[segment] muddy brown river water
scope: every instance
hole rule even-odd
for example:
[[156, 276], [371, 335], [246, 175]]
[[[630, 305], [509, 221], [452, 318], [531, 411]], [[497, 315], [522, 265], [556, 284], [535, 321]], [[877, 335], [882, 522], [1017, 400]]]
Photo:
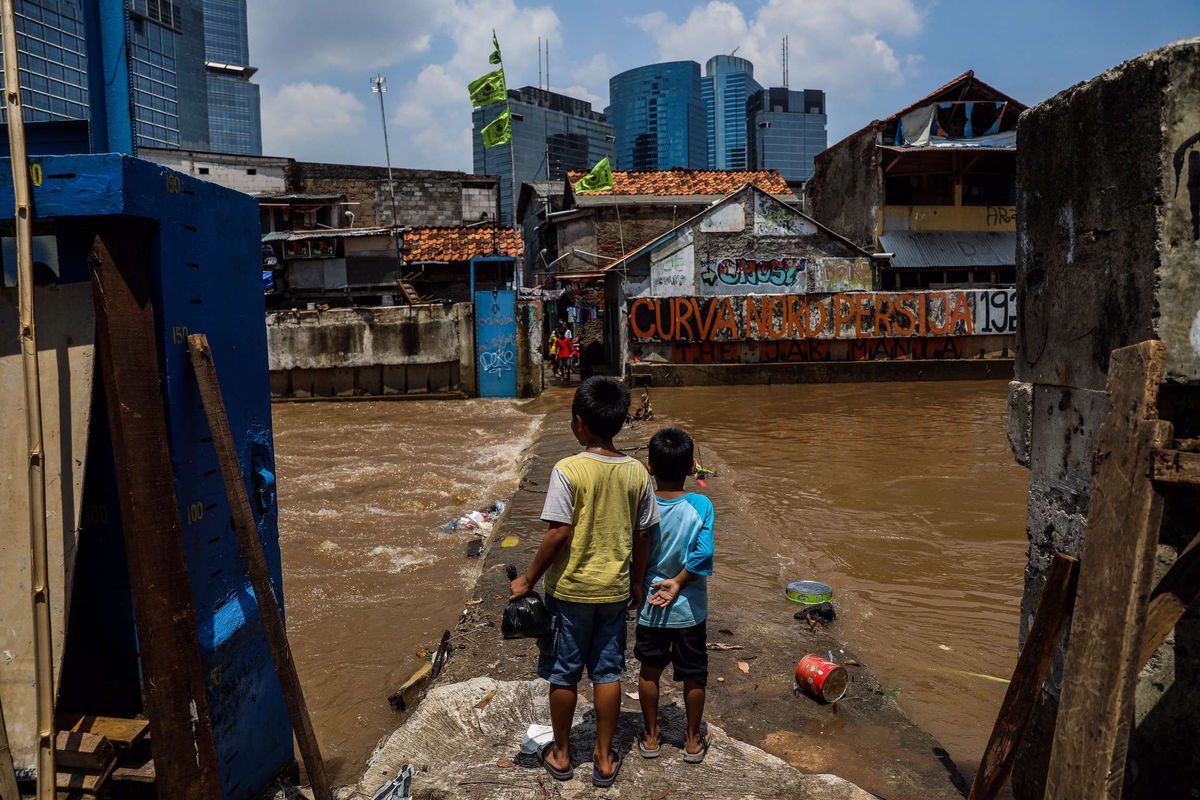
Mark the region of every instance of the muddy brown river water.
[[[840, 635], [873, 670], [915, 722], [937, 737], [966, 771], [973, 772], [991, 726], [1013, 665], [1024, 554], [1025, 470], [1014, 464], [1005, 439], [1006, 398], [1002, 381], [654, 389], [654, 410], [692, 430], [707, 466], [719, 469], [707, 490], [717, 505], [717, 576], [719, 596], [771, 614], [789, 613], [782, 589], [789, 580], [818, 579], [834, 585]], [[533, 403], [498, 401], [278, 405], [275, 414], [286, 601], [292, 642], [322, 745], [337, 781], [356, 778], [376, 742], [399, 722], [385, 697], [421, 663], [415, 654], [454, 624], [475, 572], [462, 553], [470, 536], [437, 532], [439, 523], [513, 492], [518, 478], [520, 452], [532, 441], [543, 412], [550, 412], [549, 424], [565, 424], [566, 397], [552, 396]]]

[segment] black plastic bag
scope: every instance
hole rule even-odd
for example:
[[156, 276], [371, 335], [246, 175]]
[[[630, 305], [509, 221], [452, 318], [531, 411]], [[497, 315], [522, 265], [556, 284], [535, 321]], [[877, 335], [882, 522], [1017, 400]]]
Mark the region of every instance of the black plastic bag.
[[[509, 602], [505, 609], [502, 624], [502, 634], [504, 639], [527, 638], [537, 638], [552, 632], [552, 626], [550, 614], [541, 596], [535, 592], [531, 593]], [[517, 569], [510, 564], [506, 570], [510, 581], [517, 577]]]

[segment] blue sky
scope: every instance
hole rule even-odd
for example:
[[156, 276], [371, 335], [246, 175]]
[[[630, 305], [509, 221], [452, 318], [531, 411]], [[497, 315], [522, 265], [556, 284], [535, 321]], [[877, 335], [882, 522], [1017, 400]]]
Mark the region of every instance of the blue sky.
[[766, 0], [762, 2], [656, 2], [652, 0], [541, 2], [503, 0], [250, 0], [250, 48], [263, 96], [264, 153], [311, 160], [382, 165], [384, 158], [377, 97], [370, 92], [370, 77], [380, 71], [388, 78], [386, 105], [394, 166], [471, 170], [470, 113], [465, 84], [487, 70], [491, 28], [500, 33], [509, 87], [538, 83], [537, 39], [549, 40], [551, 89], [587, 99], [603, 111], [610, 75], [642, 64], [686, 58], [703, 63], [711, 55], [734, 50], [753, 61], [760, 84], [780, 84], [780, 37], [786, 33], [790, 41], [790, 86], [826, 89], [830, 143], [912, 101], [966, 70], [1029, 105], [1143, 52], [1182, 37], [1200, 35], [1200, 0], [948, 2], [944, 0]]

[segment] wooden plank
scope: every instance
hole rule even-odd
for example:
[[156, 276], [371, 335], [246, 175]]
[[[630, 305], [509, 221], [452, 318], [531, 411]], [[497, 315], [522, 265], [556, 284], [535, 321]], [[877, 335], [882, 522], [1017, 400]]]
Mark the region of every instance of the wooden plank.
[[1073, 607], [1078, 562], [1075, 558], [1056, 552], [1046, 577], [1036, 614], [1014, 672], [970, 792], [970, 800], [994, 800], [1000, 797], [1011, 773], [1016, 752], [1030, 719], [1058, 645], [1063, 627]]
[[90, 258], [97, 320], [98, 344], [112, 434], [112, 446], [129, 573], [144, 675], [143, 692], [157, 760], [159, 796], [184, 800], [211, 800], [221, 795], [198, 638], [196, 614], [186, 565], [162, 398], [154, 314], [147, 281], [145, 243], [150, 232], [143, 225], [114, 223], [107, 234], [95, 238]]
[[56, 788], [60, 791], [80, 793], [87, 795], [95, 795], [101, 790], [111, 775], [115, 763], [113, 759], [104, 770], [94, 771], [59, 769], [56, 774]]
[[116, 747], [122, 749], [129, 748], [137, 744], [145, 738], [149, 729], [149, 722], [144, 719], [129, 719], [92, 715], [61, 713], [56, 717], [59, 730], [94, 734], [105, 737]]
[[1157, 419], [1157, 393], [1165, 372], [1166, 346], [1160, 341], [1149, 341], [1112, 351], [1106, 383], [1112, 407], [1096, 436], [1096, 466], [1061, 698], [1044, 797], [1048, 799], [1075, 798], [1118, 800], [1121, 794], [1130, 731], [1134, 715], [1133, 699], [1139, 664], [1139, 651], [1164, 503], [1150, 479], [1152, 450], [1166, 446], [1172, 439], [1172, 424]]
[[282, 614], [271, 578], [227, 416], [212, 352], [206, 337], [203, 333], [188, 336], [189, 352], [230, 506], [233, 525], [259, 607], [264, 631], [274, 662], [308, 778], [312, 786], [316, 800], [332, 800], [333, 796], [291, 651]]
[[117, 756], [112, 742], [105, 737], [91, 733], [60, 731], [56, 735], [55, 749], [57, 765], [63, 770], [74, 770], [97, 771], [106, 769]]
[[1138, 667], [1142, 668], [1170, 633], [1186, 611], [1200, 596], [1200, 535], [1196, 535], [1178, 556], [1176, 560], [1153, 590], [1147, 612], [1140, 648]]
[[0, 800], [16, 799], [20, 797], [16, 781], [14, 764], [3, 713], [3, 703], [0, 701]]
[[1153, 452], [1152, 475], [1154, 480], [1164, 483], [1186, 485], [1200, 485], [1200, 453], [1181, 449], [1160, 449]]
[[153, 759], [146, 757], [130, 764], [119, 764], [113, 771], [112, 778], [113, 782], [128, 782], [150, 784], [155, 783], [155, 771]]

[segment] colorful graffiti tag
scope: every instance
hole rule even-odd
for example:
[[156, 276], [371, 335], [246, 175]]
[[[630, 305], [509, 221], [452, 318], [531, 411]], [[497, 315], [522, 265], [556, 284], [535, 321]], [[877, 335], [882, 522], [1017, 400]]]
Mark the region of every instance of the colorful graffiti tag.
[[761, 287], [773, 289], [803, 288], [806, 278], [805, 273], [807, 258], [741, 259], [725, 258], [706, 265], [700, 274], [701, 283], [714, 293], [741, 293]]
[[705, 297], [637, 298], [630, 301], [628, 314], [630, 332], [634, 340], [643, 342], [694, 343], [754, 340], [877, 339], [996, 335], [1013, 334], [1016, 329], [1016, 302], [1014, 289], [992, 290], [956, 290], [900, 293], [854, 292], [825, 295], [748, 295], [744, 297]]
[[870, 261], [865, 258], [820, 258], [810, 265], [809, 271], [810, 275], [809, 292], [825, 292], [870, 291], [873, 287], [873, 271]]

